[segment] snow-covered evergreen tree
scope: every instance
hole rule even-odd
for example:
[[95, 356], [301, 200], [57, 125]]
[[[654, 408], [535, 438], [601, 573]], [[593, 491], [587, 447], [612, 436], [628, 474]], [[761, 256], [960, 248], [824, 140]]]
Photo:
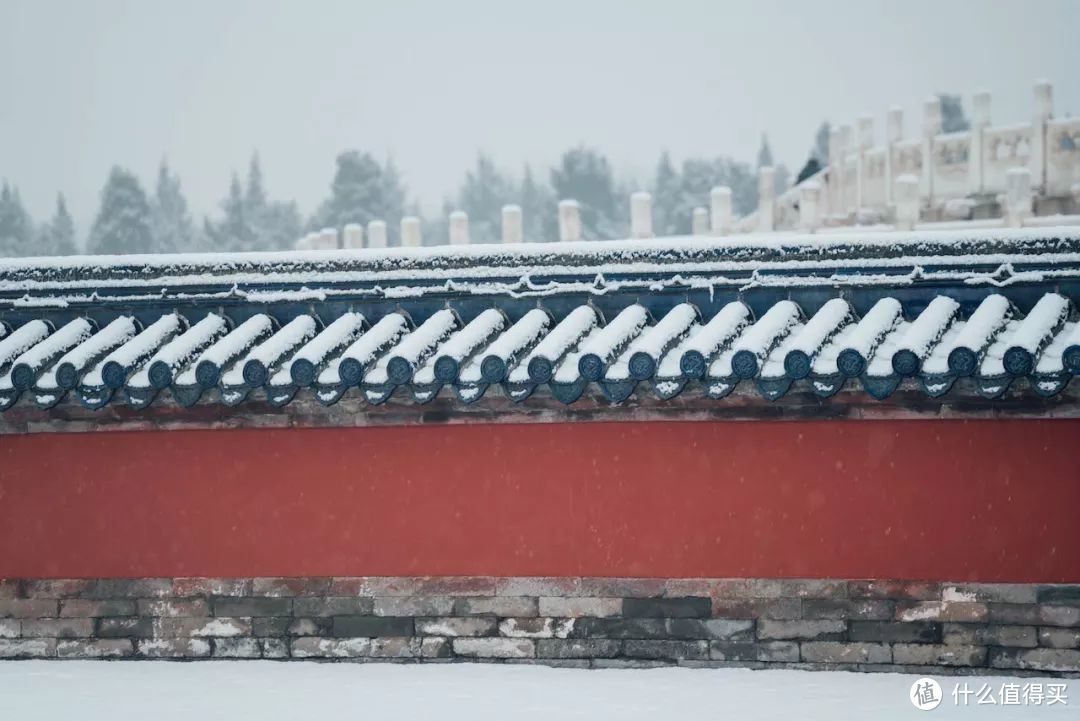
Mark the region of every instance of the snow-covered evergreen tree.
[[102, 193], [100, 209], [90, 233], [87, 245], [88, 252], [99, 254], [123, 254], [151, 252], [154, 247], [152, 217], [150, 203], [138, 180], [132, 173], [117, 166], [112, 169]]
[[515, 200], [515, 191], [513, 182], [498, 169], [490, 157], [481, 152], [478, 156], [474, 168], [468, 171], [458, 194], [457, 209], [465, 211], [469, 218], [471, 243], [492, 243], [501, 241], [501, 211], [503, 206]]
[[828, 121], [823, 121], [819, 127], [815, 135], [814, 145], [811, 151], [810, 155], [818, 161], [819, 167], [823, 167], [829, 163], [829, 155], [831, 126]]
[[759, 169], [765, 167], [773, 167], [774, 163], [772, 152], [767, 137], [767, 135], [763, 134], [761, 144], [757, 156], [757, 168]]
[[941, 109], [942, 133], [948, 133], [966, 131], [970, 129], [970, 123], [966, 116], [963, 106], [961, 96], [956, 94], [939, 93], [938, 97], [940, 101]]
[[252, 156], [249, 168], [243, 200], [244, 214], [255, 236], [254, 247], [260, 250], [275, 250], [292, 248], [301, 234], [302, 223], [300, 214], [295, 202], [275, 201], [270, 198], [266, 187], [259, 157], [257, 153]]
[[620, 236], [618, 220], [616, 216], [615, 186], [609, 162], [600, 152], [584, 146], [580, 146], [564, 153], [558, 166], [551, 170], [551, 183], [558, 200], [571, 199], [578, 201], [580, 208], [583, 238], [588, 240], [616, 238]]
[[77, 253], [74, 224], [73, 220], [66, 206], [66, 202], [63, 195], [59, 194], [57, 198], [57, 206], [53, 218], [42, 227], [40, 244], [38, 252], [44, 255], [73, 255]]
[[253, 251], [259, 249], [257, 234], [245, 207], [245, 195], [239, 178], [234, 174], [231, 180], [229, 194], [221, 205], [223, 216], [220, 221], [205, 220], [205, 232], [208, 237], [210, 249], [217, 252]]
[[35, 254], [34, 249], [34, 232], [33, 223], [29, 215], [22, 205], [18, 189], [11, 186], [5, 181], [0, 188], [0, 256], [15, 256]]
[[522, 208], [524, 241], [529, 242], [548, 242], [558, 240], [557, 221], [557, 204], [550, 189], [542, 182], [536, 180], [530, 166], [526, 164], [519, 193], [519, 204]]
[[181, 184], [178, 176], [170, 172], [167, 162], [163, 160], [160, 165], [155, 193], [151, 206], [154, 232], [153, 251], [163, 253], [183, 252], [199, 249], [197, 233], [187, 207], [187, 202], [181, 190]]
[[668, 152], [664, 150], [657, 165], [651, 191], [653, 208], [653, 228], [656, 235], [660, 236], [677, 234], [682, 225], [689, 227], [690, 221], [687, 217], [685, 224], [680, 221], [680, 214], [682, 210], [681, 194], [682, 196], [681, 180]]
[[391, 161], [387, 162], [385, 169], [368, 153], [352, 150], [341, 153], [336, 160], [336, 171], [331, 186], [331, 196], [322, 203], [309, 222], [309, 228], [313, 230], [329, 227], [340, 229], [349, 223], [366, 224], [372, 220], [386, 220], [391, 243], [397, 239], [399, 222], [403, 214], [406, 192], [395, 164]]

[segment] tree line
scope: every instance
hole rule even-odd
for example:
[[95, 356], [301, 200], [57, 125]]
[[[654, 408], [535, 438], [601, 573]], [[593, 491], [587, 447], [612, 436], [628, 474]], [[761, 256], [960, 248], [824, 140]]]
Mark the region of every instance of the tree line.
[[[788, 188], [790, 176], [783, 164], [775, 164], [767, 138], [763, 137], [755, 165], [724, 156], [687, 158], [677, 165], [667, 152], [662, 153], [648, 180], [617, 179], [609, 159], [599, 150], [583, 145], [567, 150], [546, 174], [526, 165], [518, 176], [498, 166], [493, 158], [481, 151], [454, 194], [443, 199], [441, 212], [425, 218], [392, 159], [381, 161], [370, 153], [350, 150], [338, 154], [328, 196], [306, 219], [295, 202], [273, 198], [268, 192], [258, 154], [254, 155], [244, 177], [234, 173], [227, 194], [216, 213], [197, 222], [189, 208], [179, 178], [163, 160], [152, 191], [147, 191], [138, 177], [122, 167], [113, 167], [102, 190], [99, 209], [83, 244], [79, 242], [64, 197], [59, 194], [52, 218], [36, 224], [22, 205], [18, 189], [5, 181], [0, 188], [0, 256], [63, 255], [79, 252], [106, 254], [273, 250], [290, 249], [304, 232], [380, 219], [387, 222], [390, 245], [397, 245], [400, 219], [408, 214], [422, 217], [425, 245], [447, 243], [448, 215], [455, 209], [468, 213], [472, 242], [496, 242], [500, 239], [501, 208], [513, 203], [523, 207], [525, 240], [535, 242], [558, 239], [557, 202], [568, 197], [580, 202], [583, 235], [587, 240], [626, 237], [629, 232], [629, 195], [636, 190], [650, 190], [653, 195], [654, 232], [659, 236], [690, 233], [693, 208], [707, 205], [710, 188], [721, 184], [732, 188], [735, 215], [750, 213], [758, 203], [757, 167], [776, 166], [778, 192]], [[820, 130], [809, 156], [821, 166], [827, 157], [828, 125]]]

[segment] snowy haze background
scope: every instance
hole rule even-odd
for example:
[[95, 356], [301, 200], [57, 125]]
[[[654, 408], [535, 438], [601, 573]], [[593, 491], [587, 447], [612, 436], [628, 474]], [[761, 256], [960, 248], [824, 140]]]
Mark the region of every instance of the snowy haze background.
[[195, 221], [219, 211], [233, 172], [245, 173], [253, 151], [258, 151], [269, 191], [275, 199], [295, 200], [305, 220], [328, 195], [337, 153], [352, 148], [394, 159], [412, 200], [426, 213], [438, 213], [444, 197], [454, 197], [481, 150], [515, 176], [528, 161], [542, 180], [564, 150], [583, 142], [605, 153], [618, 179], [647, 185], [663, 149], [675, 158], [724, 155], [751, 163], [766, 132], [776, 160], [797, 173], [823, 120], [844, 124], [872, 112], [880, 139], [886, 107], [900, 104], [906, 111], [906, 135], [918, 131], [920, 100], [936, 92], [992, 91], [994, 123], [1022, 121], [1032, 115], [1032, 81], [1043, 76], [1054, 82], [1056, 114], [1079, 113], [1080, 2], [1006, 0], [978, 3], [962, 0], [768, 2], [559, 0], [525, 4], [493, 0], [342, 2], [199, 0], [177, 3], [106, 0], [0, 0], [0, 177], [17, 186], [34, 222], [47, 222], [60, 191], [65, 194], [81, 242], [98, 212], [101, 190], [114, 164], [131, 169], [150, 194], [163, 156], [178, 177]]

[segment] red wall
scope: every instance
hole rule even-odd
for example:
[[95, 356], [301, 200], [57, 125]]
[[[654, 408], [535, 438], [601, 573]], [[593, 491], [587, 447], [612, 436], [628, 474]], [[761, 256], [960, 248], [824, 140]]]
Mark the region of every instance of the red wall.
[[1080, 582], [1080, 455], [1080, 421], [746, 422], [525, 425], [59, 434], [0, 437], [0, 577], [346, 575], [578, 575], [786, 577], [857, 577], [1064, 582]]

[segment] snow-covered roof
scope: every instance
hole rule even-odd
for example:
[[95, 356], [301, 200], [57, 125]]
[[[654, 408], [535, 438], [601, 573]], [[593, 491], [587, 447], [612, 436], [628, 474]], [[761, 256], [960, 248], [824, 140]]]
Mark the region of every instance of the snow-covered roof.
[[140, 409], [166, 391], [183, 406], [206, 400], [234, 405], [255, 397], [281, 406], [303, 392], [328, 405], [355, 393], [374, 406], [393, 398], [424, 404], [442, 394], [470, 404], [495, 391], [524, 404], [537, 391], [572, 404], [593, 384], [614, 402], [645, 391], [664, 401], [685, 392], [721, 399], [743, 383], [773, 401], [795, 388], [827, 399], [848, 384], [884, 399], [906, 380], [931, 396], [943, 395], [962, 377], [986, 398], [998, 398], [1019, 377], [1035, 396], [1054, 396], [1080, 371], [1080, 229], [1042, 228], [1010, 231], [807, 236], [759, 236], [748, 239], [688, 238], [565, 244], [209, 255], [0, 260], [0, 411], [10, 407], [23, 395], [47, 409], [70, 397], [93, 409], [121, 399]]

